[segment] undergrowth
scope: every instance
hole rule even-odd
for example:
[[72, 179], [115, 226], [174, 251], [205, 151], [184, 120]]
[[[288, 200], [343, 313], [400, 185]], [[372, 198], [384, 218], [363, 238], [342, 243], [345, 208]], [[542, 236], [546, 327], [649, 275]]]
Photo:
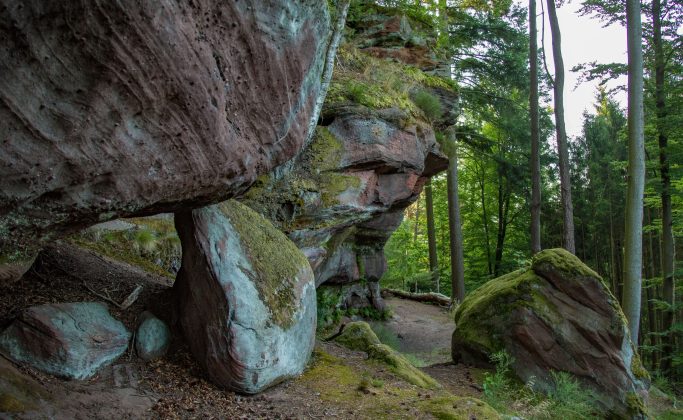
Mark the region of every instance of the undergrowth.
[[581, 388], [580, 384], [568, 372], [551, 372], [554, 384], [553, 388], [546, 396], [534, 390], [534, 384], [533, 379], [526, 384], [521, 384], [512, 377], [511, 366], [514, 362], [513, 358], [505, 352], [501, 351], [492, 355], [491, 360], [496, 366], [495, 372], [486, 374], [483, 386], [484, 390], [484, 400], [499, 412], [531, 419], [577, 419], [596, 418], [595, 400], [591, 392]]

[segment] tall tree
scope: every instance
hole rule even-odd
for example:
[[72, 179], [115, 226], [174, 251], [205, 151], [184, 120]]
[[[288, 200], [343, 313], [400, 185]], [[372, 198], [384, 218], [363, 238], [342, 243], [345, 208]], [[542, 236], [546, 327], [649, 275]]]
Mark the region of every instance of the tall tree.
[[628, 73], [628, 183], [626, 202], [625, 225], [623, 308], [628, 321], [631, 337], [634, 343], [638, 343], [638, 336], [640, 320], [642, 268], [642, 236], [643, 204], [645, 172], [644, 131], [642, 31], [639, 0], [627, 0], [626, 6]]
[[569, 159], [567, 139], [564, 116], [564, 65], [561, 48], [561, 33], [554, 0], [547, 0], [549, 22], [551, 27], [553, 55], [555, 74], [553, 85], [554, 93], [554, 109], [559, 161], [561, 196], [561, 201], [563, 212], [563, 247], [575, 254], [575, 246], [573, 212], [571, 189], [571, 182], [569, 170]]
[[531, 245], [532, 255], [541, 251], [541, 227], [540, 223], [541, 209], [541, 190], [540, 157], [539, 107], [538, 100], [538, 56], [536, 12], [536, 0], [529, 0], [529, 29], [530, 33], [529, 44], [530, 84], [529, 102], [530, 116], [531, 142], [531, 165], [532, 183], [531, 206]]
[[[667, 112], [666, 108], [664, 87], [665, 77], [665, 61], [662, 34], [662, 5], [661, 0], [653, 0], [652, 5], [653, 40], [655, 68], [656, 125], [659, 149], [660, 174], [662, 187], [661, 192], [662, 214], [662, 232], [661, 255], [663, 275], [663, 299], [670, 306], [663, 313], [663, 330], [669, 332], [674, 325], [674, 321], [675, 283], [674, 279], [675, 265], [675, 250], [673, 229], [670, 168], [668, 154], [668, 140], [665, 122]], [[673, 348], [673, 334], [667, 333], [663, 338], [663, 355], [671, 355]], [[671, 369], [671, 357], [666, 357], [662, 360], [661, 371], [668, 376]]]
[[458, 190], [457, 153], [455, 127], [452, 126], [447, 129], [447, 145], [446, 150], [449, 160], [449, 165], [447, 174], [448, 188], [449, 229], [450, 237], [451, 271], [451, 297], [453, 301], [463, 302], [465, 296], [464, 277], [464, 268], [463, 245], [460, 215], [460, 208]]
[[429, 264], [430, 268], [436, 288], [436, 293], [440, 292], [440, 278], [438, 266], [438, 262], [434, 215], [434, 209], [432, 189], [432, 182], [430, 178], [425, 185], [426, 210], [428, 239], [429, 259]]

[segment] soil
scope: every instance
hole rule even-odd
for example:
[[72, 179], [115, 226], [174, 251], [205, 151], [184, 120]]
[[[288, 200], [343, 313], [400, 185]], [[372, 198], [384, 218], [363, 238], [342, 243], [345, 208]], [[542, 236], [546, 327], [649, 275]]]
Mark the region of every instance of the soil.
[[[430, 364], [422, 369], [443, 384], [444, 390], [426, 391], [403, 382], [388, 371], [385, 366], [368, 360], [365, 353], [352, 351], [330, 342], [319, 341], [310, 367], [302, 377], [281, 383], [256, 396], [246, 396], [219, 389], [206, 380], [177, 332], [168, 355], [160, 360], [147, 363], [140, 360], [131, 351], [87, 381], [67, 381], [40, 373], [25, 366], [16, 367], [0, 356], [0, 391], [7, 378], [20, 377], [24, 387], [39, 389], [32, 411], [12, 414], [12, 418], [53, 418], [57, 419], [130, 418], [266, 418], [270, 419], [363, 418], [379, 417], [396, 418], [430, 418], [417, 407], [423, 402], [448, 392], [458, 396], [482, 397], [477, 372], [464, 366], [448, 364], [453, 323], [445, 308], [393, 298], [386, 300], [395, 315], [383, 325], [398, 336], [398, 349]], [[14, 284], [0, 284], [0, 327], [4, 328], [25, 307], [49, 302], [102, 301], [94, 292], [120, 303], [139, 283], [145, 287], [131, 308], [122, 310], [110, 302], [110, 312], [134, 332], [138, 315], [149, 309], [173, 326], [171, 285], [168, 278], [153, 275], [127, 264], [112, 260], [65, 242], [60, 242], [43, 250], [32, 270]], [[332, 375], [315, 376], [318, 357], [338, 361], [335, 370], [352, 373], [346, 378], [337, 379]], [[368, 386], [363, 378], [371, 378], [374, 385]], [[0, 419], [10, 415], [0, 413]]]

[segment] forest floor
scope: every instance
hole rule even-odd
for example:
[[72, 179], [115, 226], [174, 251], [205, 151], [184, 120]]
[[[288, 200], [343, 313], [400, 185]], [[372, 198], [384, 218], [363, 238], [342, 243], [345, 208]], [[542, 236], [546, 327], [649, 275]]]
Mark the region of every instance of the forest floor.
[[[43, 374], [25, 366], [16, 367], [0, 355], [0, 391], [8, 387], [19, 393], [27, 411], [23, 414], [12, 414], [12, 418], [67, 418], [72, 419], [115, 418], [285, 418], [290, 419], [347, 418], [430, 418], [459, 404], [466, 419], [468, 410], [476, 410], [476, 399], [456, 400], [454, 396], [480, 398], [482, 371], [450, 363], [450, 338], [454, 324], [445, 308], [390, 297], [387, 302], [393, 311], [393, 317], [385, 322], [372, 324], [381, 339], [386, 340], [442, 384], [442, 389], [426, 390], [407, 383], [390, 372], [385, 365], [368, 359], [365, 353], [352, 351], [333, 343], [320, 339], [308, 368], [300, 377], [279, 384], [256, 396], [246, 396], [219, 389], [207, 381], [177, 333], [168, 356], [148, 364], [129, 352], [88, 381], [67, 381]], [[143, 292], [133, 306], [124, 311], [109, 304], [111, 313], [133, 332], [138, 314], [147, 309], [172, 322], [170, 280], [63, 242], [44, 250], [35, 269], [13, 284], [0, 285], [0, 329], [9, 324], [24, 307], [45, 303], [101, 300], [92, 291], [109, 296], [119, 303], [139, 284], [144, 286]], [[10, 415], [0, 413], [0, 419]]]

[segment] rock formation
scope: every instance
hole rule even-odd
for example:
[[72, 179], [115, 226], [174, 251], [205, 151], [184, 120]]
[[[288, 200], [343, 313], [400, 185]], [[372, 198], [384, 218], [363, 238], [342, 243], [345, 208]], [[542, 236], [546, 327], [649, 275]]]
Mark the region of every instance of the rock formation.
[[246, 190], [256, 178], [296, 155], [305, 140], [313, 107], [318, 96], [329, 34], [328, 4], [317, 0], [291, 2], [276, 0], [141, 2], [129, 0], [99, 3], [66, 0], [57, 2], [4, 0], [0, 6], [0, 75], [0, 252], [0, 264], [29, 260], [33, 253], [45, 241], [99, 222], [123, 216], [152, 214], [218, 202]]
[[455, 316], [456, 327], [452, 340], [453, 361], [487, 365], [491, 355], [504, 349], [513, 359], [512, 370], [524, 382], [531, 380], [539, 390], [547, 391], [553, 388], [552, 371], [567, 371], [596, 393], [597, 401], [605, 411], [623, 418], [643, 416], [643, 398], [647, 393], [649, 377], [642, 365], [629, 336], [626, 321], [617, 301], [599, 276], [576, 257], [562, 249], [549, 249], [536, 255], [530, 268], [517, 271], [488, 282], [470, 294], [457, 309]]
[[105, 304], [94, 302], [49, 304], [28, 308], [0, 335], [0, 353], [18, 363], [25, 363], [32, 367], [44, 372], [69, 379], [86, 379], [94, 375], [98, 369], [119, 357], [127, 348], [130, 335], [122, 323], [111, 317]]
[[135, 347], [137, 355], [142, 359], [147, 361], [162, 357], [167, 351], [170, 345], [171, 337], [171, 331], [164, 321], [156, 317], [150, 312], [144, 312], [140, 317], [140, 321], [135, 336]]
[[214, 383], [239, 392], [254, 393], [285, 379], [300, 374], [308, 360], [314, 345], [316, 325], [316, 306], [315, 287], [312, 270], [304, 255], [285, 236], [260, 215], [236, 201], [231, 200], [224, 203], [176, 214], [176, 224], [183, 247], [183, 263], [173, 289], [178, 300], [180, 323], [193, 355]]

